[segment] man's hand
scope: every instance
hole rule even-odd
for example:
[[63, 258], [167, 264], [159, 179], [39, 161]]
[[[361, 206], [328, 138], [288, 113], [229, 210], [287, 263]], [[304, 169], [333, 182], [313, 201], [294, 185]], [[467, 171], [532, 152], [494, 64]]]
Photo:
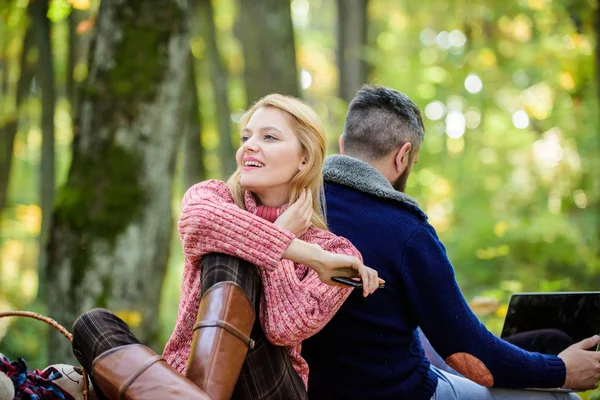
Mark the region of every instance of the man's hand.
[[311, 189], [303, 189], [298, 199], [285, 210], [276, 220], [274, 224], [291, 232], [298, 238], [302, 236], [308, 229], [311, 225], [311, 221], [313, 213], [312, 193]]
[[574, 344], [561, 352], [558, 357], [562, 359], [566, 367], [566, 377], [564, 387], [576, 390], [587, 390], [597, 388], [600, 375], [600, 352], [586, 350], [596, 346], [600, 342], [600, 338], [597, 334], [591, 337]]

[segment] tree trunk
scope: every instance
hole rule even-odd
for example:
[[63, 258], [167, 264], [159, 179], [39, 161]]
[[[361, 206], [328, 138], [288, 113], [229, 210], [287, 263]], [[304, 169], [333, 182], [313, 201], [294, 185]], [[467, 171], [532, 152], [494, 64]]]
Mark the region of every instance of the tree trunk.
[[[600, 101], [600, 8], [596, 8], [594, 18], [594, 28], [596, 35], [595, 53], [596, 71], [596, 81], [597, 101]], [[598, 255], [600, 258], [600, 199], [596, 199], [596, 209], [597, 227], [598, 249]], [[598, 179], [595, 179], [595, 183], [596, 187], [594, 188], [596, 193], [600, 193]], [[600, 151], [600, 133], [597, 133], [597, 147]], [[595, 161], [597, 165], [600, 165], [599, 161]], [[596, 173], [600, 173], [597, 169]]]
[[85, 60], [87, 53], [88, 40], [83, 38], [81, 34], [78, 34], [76, 30], [78, 25], [84, 20], [88, 14], [87, 12], [73, 8], [70, 13], [68, 19], [69, 34], [68, 53], [66, 84], [66, 91], [71, 107], [72, 120], [76, 119], [76, 112], [78, 108], [78, 96], [77, 85], [74, 77], [75, 67], [83, 60]]
[[38, 298], [43, 301], [45, 297], [45, 274], [46, 256], [44, 251], [47, 241], [54, 199], [55, 181], [55, 165], [54, 122], [55, 100], [54, 71], [50, 35], [50, 22], [47, 17], [48, 1], [32, 1], [29, 6], [29, 13], [34, 35], [34, 41], [39, 53], [38, 59], [37, 78], [41, 90], [42, 106], [41, 126], [42, 134], [42, 143], [39, 182], [40, 206], [42, 213], [42, 220], [39, 241], [38, 275], [42, 284], [39, 285]]
[[[0, 55], [0, 71], [2, 76], [0, 80], [0, 99], [6, 99], [8, 93], [9, 83], [9, 57], [7, 49], [9, 45], [10, 39], [9, 30], [7, 24], [0, 24], [0, 51], [2, 52]], [[4, 7], [8, 8], [10, 6], [7, 4], [3, 4], [2, 0], [0, 0], [0, 7], [4, 6]], [[0, 101], [0, 108], [3, 104]]]
[[7, 202], [8, 187], [13, 155], [13, 148], [18, 126], [20, 108], [25, 98], [27, 97], [32, 79], [35, 74], [35, 65], [28, 62], [28, 54], [34, 43], [32, 28], [30, 26], [25, 33], [20, 60], [20, 74], [17, 85], [15, 104], [15, 117], [8, 121], [0, 131], [0, 212], [3, 210]]
[[[130, 2], [101, 1], [90, 52], [88, 77], [83, 87], [73, 145], [73, 157], [67, 181], [57, 196], [48, 251], [48, 302], [51, 317], [69, 327], [81, 313], [94, 307], [106, 307], [116, 312], [128, 322], [143, 343], [155, 345], [159, 328], [158, 312], [159, 296], [167, 264], [172, 227], [171, 197], [176, 155], [183, 130], [184, 109], [182, 99], [188, 89], [189, 33], [188, 17], [191, 10], [188, 0], [155, 0]], [[72, 360], [72, 353], [63, 337], [52, 332], [49, 342], [49, 360]]]
[[236, 168], [235, 155], [236, 149], [233, 144], [232, 139], [232, 132], [231, 113], [229, 105], [228, 92], [228, 77], [217, 46], [216, 32], [214, 20], [214, 14], [211, 0], [199, 0], [198, 5], [200, 13], [202, 29], [202, 34], [205, 40], [207, 48], [207, 56], [216, 106], [217, 118], [217, 125], [219, 129], [219, 156], [221, 163], [222, 177], [228, 177]]
[[299, 96], [298, 79], [293, 29], [291, 15], [290, 2], [278, 0], [240, 0], [239, 16], [240, 27], [239, 36], [243, 46], [245, 73], [245, 82], [247, 101], [249, 105], [268, 93], [278, 93], [295, 96]]
[[[6, 99], [8, 93], [9, 81], [9, 77], [8, 64], [7, 59], [0, 58], [0, 70], [2, 73], [2, 77], [0, 81], [0, 96], [5, 99]], [[0, 41], [0, 48], [4, 53], [4, 47]]]
[[206, 179], [206, 171], [204, 165], [204, 155], [201, 138], [202, 127], [199, 110], [199, 101], [197, 91], [194, 60], [191, 55], [189, 61], [189, 80], [188, 91], [186, 101], [186, 115], [184, 133], [184, 185], [186, 190], [193, 185]]
[[367, 6], [368, 0], [337, 0], [338, 13], [337, 14], [337, 29], [338, 45], [336, 54], [339, 73], [339, 96], [348, 102], [350, 102], [356, 93], [367, 80], [367, 66], [363, 56], [366, 45], [367, 37]]

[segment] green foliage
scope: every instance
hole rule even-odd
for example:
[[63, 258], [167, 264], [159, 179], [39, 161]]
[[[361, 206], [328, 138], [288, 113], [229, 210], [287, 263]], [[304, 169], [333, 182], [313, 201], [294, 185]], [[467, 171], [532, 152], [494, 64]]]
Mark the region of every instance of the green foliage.
[[[515, 279], [523, 283], [523, 290], [541, 290], [545, 281], [560, 281], [562, 290], [597, 289], [598, 276], [591, 266], [596, 265], [600, 248], [598, 226], [598, 164], [595, 155], [599, 149], [596, 93], [589, 88], [594, 86], [592, 40], [595, 34], [589, 22], [595, 4], [578, 3], [589, 12], [576, 15], [582, 20], [578, 32], [571, 7], [560, 2], [526, 1], [509, 3], [487, 2], [480, 3], [439, 1], [403, 3], [380, 1], [371, 1], [369, 35], [371, 41], [366, 53], [372, 68], [370, 80], [404, 91], [426, 111], [426, 136], [407, 191], [418, 199], [442, 238], [457, 271], [458, 280], [468, 298], [497, 286], [501, 280]], [[528, 120], [517, 127], [512, 120], [520, 115]], [[474, 88], [471, 82], [479, 82], [480, 88]]]
[[67, 0], [53, 0], [49, 2], [48, 18], [53, 22], [59, 22], [67, 18], [71, 11], [71, 6]]
[[[26, 361], [30, 369], [38, 368], [43, 369], [48, 365], [47, 360], [47, 352], [46, 339], [50, 328], [53, 329], [43, 322], [28, 318], [22, 317], [11, 317], [10, 334], [5, 336], [1, 343], [0, 352], [12, 361], [17, 359], [17, 357], [23, 357]], [[45, 314], [46, 308], [37, 304], [30, 304], [27, 310]]]

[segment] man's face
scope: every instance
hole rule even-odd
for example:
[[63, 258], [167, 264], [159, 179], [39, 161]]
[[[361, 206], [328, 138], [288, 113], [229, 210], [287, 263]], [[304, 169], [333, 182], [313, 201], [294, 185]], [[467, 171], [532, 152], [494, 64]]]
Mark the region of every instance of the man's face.
[[405, 191], [407, 181], [409, 177], [413, 167], [418, 161], [419, 156], [418, 149], [413, 149], [410, 154], [408, 167], [404, 171], [396, 180], [393, 184], [394, 189], [401, 192]]

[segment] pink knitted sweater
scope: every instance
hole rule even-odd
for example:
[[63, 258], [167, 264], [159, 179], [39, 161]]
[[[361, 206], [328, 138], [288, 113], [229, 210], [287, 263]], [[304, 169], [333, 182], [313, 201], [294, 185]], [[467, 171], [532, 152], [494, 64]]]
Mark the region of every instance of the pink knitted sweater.
[[[190, 353], [193, 329], [200, 300], [201, 257], [213, 251], [235, 256], [255, 264], [259, 269], [263, 284], [260, 311], [260, 321], [266, 336], [273, 344], [286, 347], [295, 370], [307, 385], [308, 365], [301, 355], [301, 342], [319, 331], [331, 319], [350, 293], [352, 289], [330, 286], [322, 283], [315, 272], [306, 266], [282, 259], [282, 255], [294, 238], [292, 233], [276, 226], [258, 215], [274, 220], [285, 208], [270, 210], [257, 206], [254, 197], [250, 192], [246, 192], [245, 199], [246, 210], [240, 209], [234, 202], [226, 183], [216, 180], [209, 180], [191, 187], [184, 196], [178, 227], [182, 242], [185, 264], [176, 326], [165, 348], [164, 356], [168, 363], [180, 372], [184, 374]], [[336, 236], [330, 232], [312, 227], [298, 239], [319, 245], [330, 252], [361, 257], [359, 252], [347, 239]]]

